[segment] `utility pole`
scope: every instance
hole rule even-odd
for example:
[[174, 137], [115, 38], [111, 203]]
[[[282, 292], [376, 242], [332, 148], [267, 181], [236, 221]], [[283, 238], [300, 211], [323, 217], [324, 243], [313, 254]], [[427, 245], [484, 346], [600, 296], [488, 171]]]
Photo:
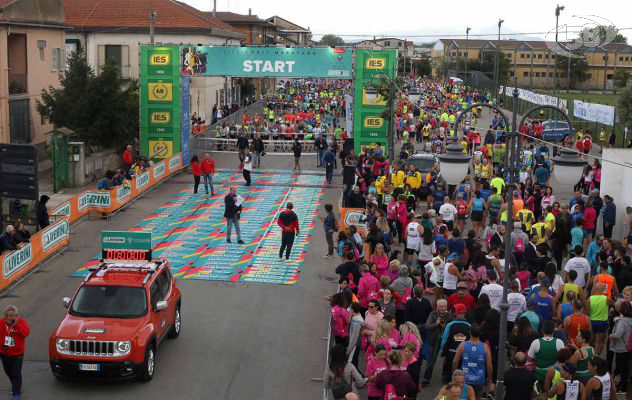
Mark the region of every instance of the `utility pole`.
[[157, 12], [155, 10], [151, 10], [150, 12], [149, 10], [149, 19], [150, 39], [150, 43], [152, 46], [155, 42], [154, 33], [155, 25], [155, 21], [157, 16]]
[[466, 27], [466, 41], [465, 45], [464, 62], [464, 86], [467, 86], [467, 64], [469, 56], [468, 55], [469, 32], [471, 29], [470, 27]]
[[[557, 5], [555, 9], [556, 22], [555, 35], [555, 47], [556, 51], [559, 47], [558, 38], [558, 28], [559, 18], [560, 12], [566, 7]], [[560, 55], [556, 53], [554, 56], [554, 63], [553, 86], [553, 97], [556, 97], [557, 75], [557, 57]]]
[[496, 56], [494, 72], [495, 78], [495, 92], [493, 96], [496, 97], [498, 96], [499, 86], [499, 69], [500, 47], [500, 38], [501, 26], [504, 21], [505, 20], [499, 19], [498, 24], [498, 39], [496, 47]]
[[216, 17], [216, 12], [217, 0], [213, 0], [213, 11], [212, 16], [215, 17]]
[[389, 81], [389, 109], [388, 132], [388, 145], [389, 161], [391, 166], [394, 165], [395, 160], [394, 129], [394, 107], [395, 87], [394, 83]]

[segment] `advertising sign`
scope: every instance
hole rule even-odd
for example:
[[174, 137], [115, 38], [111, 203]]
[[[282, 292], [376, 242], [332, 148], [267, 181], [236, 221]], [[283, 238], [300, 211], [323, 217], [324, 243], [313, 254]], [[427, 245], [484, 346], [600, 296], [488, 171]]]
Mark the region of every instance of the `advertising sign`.
[[606, 125], [613, 126], [615, 117], [615, 108], [611, 106], [600, 104], [584, 102], [579, 100], [574, 100], [574, 105], [573, 112], [574, 116], [589, 121], [601, 123]]
[[333, 78], [350, 79], [352, 75], [352, 50], [343, 48], [290, 48], [268, 47], [233, 47], [185, 46], [182, 50], [182, 73], [186, 75], [199, 76], [267, 77], [324, 78]]
[[116, 249], [139, 250], [151, 250], [151, 232], [145, 232], [115, 231], [101, 231], [101, 245], [103, 249]]
[[132, 194], [131, 186], [126, 184], [124, 184], [116, 188], [116, 201], [118, 202], [122, 202]]
[[111, 201], [110, 192], [83, 192], [78, 198], [78, 210], [81, 211], [89, 207], [102, 208], [106, 208], [110, 207]]
[[43, 232], [41, 237], [42, 245], [42, 249], [46, 251], [58, 243], [69, 237], [69, 223], [68, 219], [64, 219], [56, 223], [47, 227]]
[[153, 172], [154, 179], [160, 179], [165, 173], [165, 163], [164, 161], [160, 163], [154, 165]]
[[181, 145], [181, 108], [180, 59], [180, 51], [179, 46], [141, 46], [140, 53], [140, 116], [141, 154], [151, 159], [165, 159], [180, 151]]
[[30, 242], [23, 247], [17, 250], [12, 252], [8, 255], [4, 257], [3, 262], [3, 277], [6, 279], [10, 277], [16, 273], [22, 268], [28, 265], [32, 260], [33, 255], [32, 246]]
[[150, 173], [151, 172], [147, 171], [143, 173], [138, 175], [137, 175], [135, 183], [136, 183], [136, 189], [139, 190], [139, 191], [150, 183]]
[[394, 79], [396, 75], [397, 55], [397, 50], [386, 50], [356, 49], [355, 54], [354, 100], [353, 109], [353, 128], [354, 146], [356, 153], [360, 153], [363, 147], [372, 146], [378, 143], [387, 151], [388, 139], [388, 122], [383, 115], [388, 106], [387, 102], [379, 96], [373, 103], [366, 98], [366, 89], [379, 81], [379, 76], [386, 76], [390, 79]]

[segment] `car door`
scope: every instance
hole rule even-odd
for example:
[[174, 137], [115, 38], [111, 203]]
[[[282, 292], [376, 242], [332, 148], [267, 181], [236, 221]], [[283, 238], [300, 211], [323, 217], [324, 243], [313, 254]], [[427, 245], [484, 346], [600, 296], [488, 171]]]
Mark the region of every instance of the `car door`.
[[[158, 310], [157, 306], [158, 302], [163, 301], [163, 292], [161, 286], [161, 276], [165, 273], [162, 271], [156, 278], [150, 287], [150, 294], [152, 309], [152, 322], [154, 325], [157, 339], [160, 341], [164, 335], [166, 329], [167, 323], [167, 310]], [[162, 279], [164, 281], [164, 275]]]

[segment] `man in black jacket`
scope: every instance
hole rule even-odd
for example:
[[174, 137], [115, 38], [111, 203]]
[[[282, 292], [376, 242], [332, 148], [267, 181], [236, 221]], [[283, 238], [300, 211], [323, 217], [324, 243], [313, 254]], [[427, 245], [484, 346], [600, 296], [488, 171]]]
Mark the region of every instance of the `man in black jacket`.
[[567, 205], [563, 204], [560, 208], [560, 213], [555, 218], [555, 232], [553, 233], [552, 252], [557, 265], [557, 269], [561, 271], [562, 265], [562, 261], [567, 252], [567, 248], [571, 241], [571, 236], [570, 232], [573, 227], [573, 220], [571, 215], [569, 214]]
[[354, 282], [357, 288], [359, 286], [359, 282], [361, 275], [359, 270], [359, 266], [354, 260], [354, 252], [350, 250], [345, 253], [345, 258], [346, 262], [338, 266], [335, 271], [341, 278], [346, 277], [350, 274], [352, 274]]
[[225, 206], [224, 217], [226, 218], [227, 230], [227, 234], [226, 239], [227, 243], [231, 243], [231, 239], [232, 227], [234, 224], [237, 237], [239, 244], [244, 244], [241, 238], [241, 234], [240, 230], [239, 221], [240, 215], [242, 208], [241, 204], [237, 205], [237, 199], [236, 188], [232, 187], [229, 194], [225, 196], [224, 203], [225, 201]]
[[17, 250], [17, 244], [14, 237], [15, 233], [15, 229], [14, 229], [13, 225], [8, 225], [6, 228], [4, 233], [0, 235], [0, 252], [3, 252], [7, 250]]
[[36, 215], [37, 223], [40, 229], [42, 229], [50, 225], [50, 221], [47, 209], [46, 204], [50, 198], [46, 195], [41, 195], [38, 203], [37, 204]]

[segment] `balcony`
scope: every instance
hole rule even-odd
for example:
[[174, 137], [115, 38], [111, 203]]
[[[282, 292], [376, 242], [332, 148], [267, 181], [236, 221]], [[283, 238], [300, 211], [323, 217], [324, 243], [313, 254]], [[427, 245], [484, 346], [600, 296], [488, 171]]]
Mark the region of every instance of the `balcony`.
[[9, 86], [8, 84], [9, 95], [18, 95], [27, 93], [27, 74], [9, 74], [8, 78]]

